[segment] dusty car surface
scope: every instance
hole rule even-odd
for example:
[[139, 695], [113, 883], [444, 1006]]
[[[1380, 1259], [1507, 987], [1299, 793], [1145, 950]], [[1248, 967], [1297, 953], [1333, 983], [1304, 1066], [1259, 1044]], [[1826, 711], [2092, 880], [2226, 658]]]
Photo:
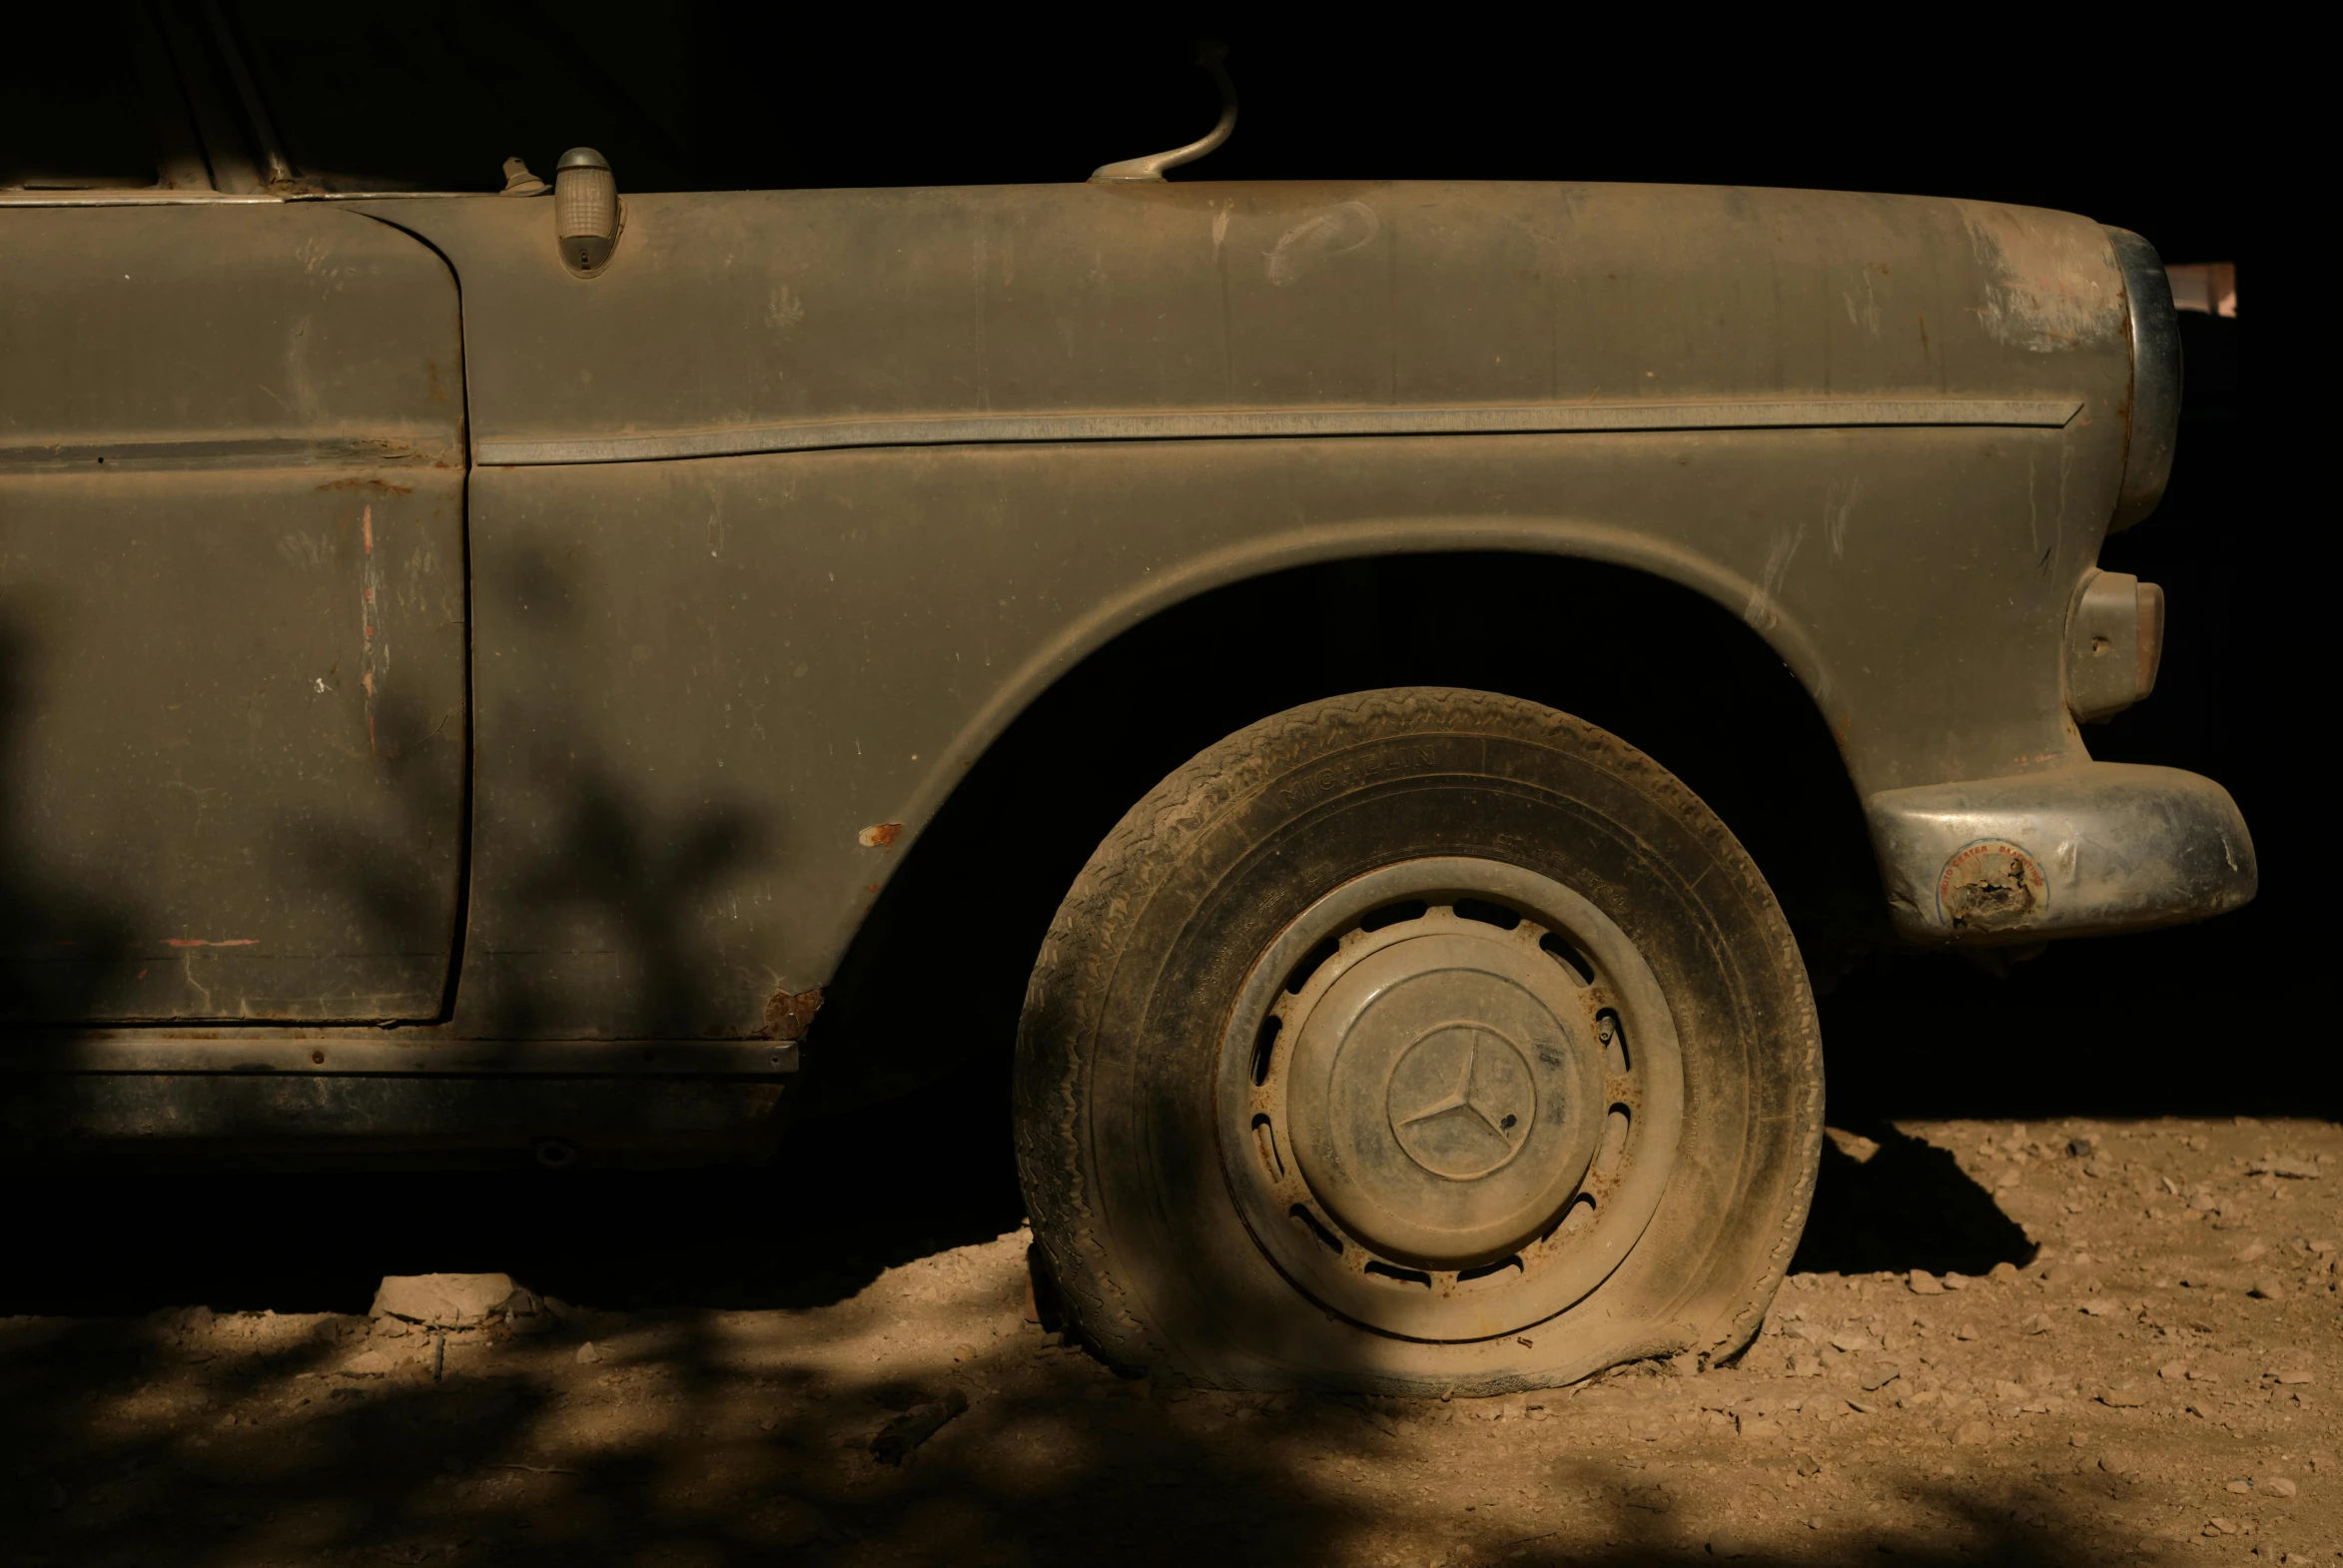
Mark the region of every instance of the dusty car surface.
[[1057, 186], [656, 193], [581, 147], [542, 180], [514, 160], [499, 191], [405, 190], [309, 159], [263, 48], [170, 19], [134, 49], [158, 144], [99, 171], [14, 152], [0, 199], [0, 913], [9, 1137], [543, 1160], [755, 1159], [802, 1106], [885, 1128], [884, 1095], [972, 1055], [1015, 1053], [1016, 1152], [1046, 1264], [1092, 1341], [1119, 1363], [1217, 1385], [1500, 1391], [1657, 1354], [1730, 1355], [1755, 1334], [1801, 1230], [1818, 1164], [1823, 1086], [1811, 975], [1864, 941], [2011, 949], [2214, 916], [2253, 897], [2252, 841], [2221, 786], [2178, 770], [2093, 762], [2081, 728], [2148, 695], [2163, 639], [2161, 592], [2095, 565], [2102, 539], [2154, 509], [2172, 458], [2181, 368], [2165, 274], [2142, 239], [2061, 213], [1933, 198], [1645, 185], [1165, 181], [1144, 167]]

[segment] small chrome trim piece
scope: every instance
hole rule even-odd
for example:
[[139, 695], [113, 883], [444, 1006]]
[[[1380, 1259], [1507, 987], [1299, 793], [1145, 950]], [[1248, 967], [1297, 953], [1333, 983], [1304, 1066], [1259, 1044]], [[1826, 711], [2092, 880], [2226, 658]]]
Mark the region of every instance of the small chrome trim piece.
[[907, 415], [686, 431], [559, 438], [485, 437], [475, 442], [475, 461], [483, 467], [637, 461], [883, 446], [1152, 440], [1881, 426], [1975, 426], [2064, 427], [2082, 407], [2078, 399], [1790, 398], [1742, 401], [1433, 407], [1179, 411], [1127, 413]]
[[1164, 182], [1166, 170], [1189, 164], [1217, 149], [1231, 135], [1237, 118], [1237, 100], [1233, 85], [1224, 65], [1226, 48], [1216, 45], [1205, 48], [1196, 63], [1210, 74], [1219, 92], [1222, 107], [1215, 124], [1205, 135], [1188, 144], [1157, 154], [1111, 163], [1094, 171], [1090, 178], [1093, 183]]
[[799, 1048], [792, 1042], [761, 1040], [691, 1041], [457, 1041], [387, 1033], [382, 1038], [249, 1036], [218, 1038], [158, 1035], [56, 1036], [0, 1044], [0, 1073], [463, 1077], [765, 1077], [797, 1072]]
[[234, 32], [216, 0], [204, 0], [214, 47], [246, 117], [246, 124], [261, 152], [263, 184], [275, 185], [291, 180], [293, 172], [259, 91], [245, 63]]

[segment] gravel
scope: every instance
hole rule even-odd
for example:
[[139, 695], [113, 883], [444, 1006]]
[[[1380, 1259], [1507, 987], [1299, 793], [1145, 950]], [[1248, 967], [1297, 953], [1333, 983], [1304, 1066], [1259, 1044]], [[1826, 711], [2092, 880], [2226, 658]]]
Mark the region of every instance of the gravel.
[[[1028, 1318], [1025, 1234], [912, 1254], [854, 1288], [787, 1305], [686, 1302], [620, 1316], [482, 1283], [463, 1298], [468, 1323], [159, 1305], [138, 1318], [0, 1318], [0, 1392], [19, 1440], [0, 1492], [0, 1561], [29, 1568], [170, 1559], [221, 1568], [381, 1562], [518, 1564], [1306, 1563], [1334, 1568], [1706, 1562], [1872, 1564], [1890, 1553], [1930, 1561], [2334, 1563], [2343, 1534], [2343, 1427], [2328, 1396], [2338, 1342], [2337, 1230], [2324, 1178], [2244, 1176], [2269, 1147], [2324, 1176], [2343, 1144], [2330, 1123], [2072, 1122], [2047, 1125], [1942, 1123], [1873, 1130], [1868, 1174], [1894, 1167], [1896, 1138], [1952, 1162], [1978, 1203], [2022, 1151], [2025, 1176], [1995, 1198], [2021, 1241], [2006, 1257], [1913, 1253], [1876, 1272], [1792, 1271], [1748, 1354], [1724, 1367], [1677, 1355], [1572, 1387], [1489, 1399], [1410, 1400], [1197, 1390], [1125, 1378]], [[2225, 1195], [2205, 1209], [2174, 1200], [2202, 1184]]]

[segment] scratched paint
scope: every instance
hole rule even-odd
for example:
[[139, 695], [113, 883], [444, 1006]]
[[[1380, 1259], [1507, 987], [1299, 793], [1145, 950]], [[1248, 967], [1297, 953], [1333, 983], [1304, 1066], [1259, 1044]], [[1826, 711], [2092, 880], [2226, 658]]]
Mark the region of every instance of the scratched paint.
[[806, 314], [804, 303], [785, 283], [776, 283], [768, 292], [766, 316], [766, 325], [776, 333], [784, 333], [803, 322]]
[[2060, 215], [1978, 202], [1955, 202], [1979, 269], [1982, 294], [1973, 308], [1984, 331], [2002, 344], [2039, 354], [2070, 352], [2119, 342], [2127, 331], [2119, 280], [2112, 267], [2103, 235], [2076, 226]]
[[365, 696], [370, 755], [381, 757], [377, 728], [377, 715], [382, 676], [387, 672], [390, 663], [388, 641], [380, 621], [386, 600], [383, 575], [377, 555], [371, 504], [362, 511], [361, 611], [362, 615], [362, 685]]
[[1831, 556], [1835, 560], [1844, 558], [1848, 524], [1861, 490], [1861, 480], [1858, 476], [1849, 475], [1831, 482], [1827, 489], [1824, 510], [1825, 529]]
[[1807, 534], [1807, 523], [1801, 522], [1795, 529], [1782, 531], [1771, 542], [1758, 582], [1754, 585], [1744, 610], [1744, 620], [1754, 628], [1765, 629], [1779, 621], [1778, 597], [1791, 565]]
[[1353, 201], [1338, 205], [1303, 220], [1282, 234], [1265, 258], [1267, 282], [1276, 287], [1290, 287], [1333, 258], [1361, 248], [1373, 240], [1382, 226], [1375, 212], [1363, 203]]

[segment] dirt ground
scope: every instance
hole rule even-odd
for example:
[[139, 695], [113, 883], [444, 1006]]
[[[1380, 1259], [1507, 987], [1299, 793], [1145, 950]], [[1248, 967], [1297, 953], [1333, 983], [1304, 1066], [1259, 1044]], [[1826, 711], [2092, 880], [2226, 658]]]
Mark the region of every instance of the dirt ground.
[[[725, 1564], [1238, 1562], [1382, 1565], [1854, 1561], [2336, 1562], [2343, 1550], [2343, 1424], [2337, 1402], [2343, 1126], [2226, 1117], [2217, 1121], [1919, 1123], [1834, 1135], [1811, 1240], [1759, 1339], [1736, 1367], [1642, 1364], [1566, 1390], [1486, 1401], [1235, 1395], [1126, 1381], [1029, 1319], [1023, 1234], [923, 1250], [798, 1305], [600, 1310], [591, 1298], [444, 1334], [361, 1314], [173, 1304], [131, 1318], [94, 1311], [0, 1319], [0, 1395], [8, 1412], [0, 1560], [16, 1565], [400, 1563]], [[1971, 1274], [1814, 1268], [1815, 1259], [1858, 1264], [1922, 1233]], [[330, 1223], [286, 1242], [363, 1264], [370, 1243]]]

